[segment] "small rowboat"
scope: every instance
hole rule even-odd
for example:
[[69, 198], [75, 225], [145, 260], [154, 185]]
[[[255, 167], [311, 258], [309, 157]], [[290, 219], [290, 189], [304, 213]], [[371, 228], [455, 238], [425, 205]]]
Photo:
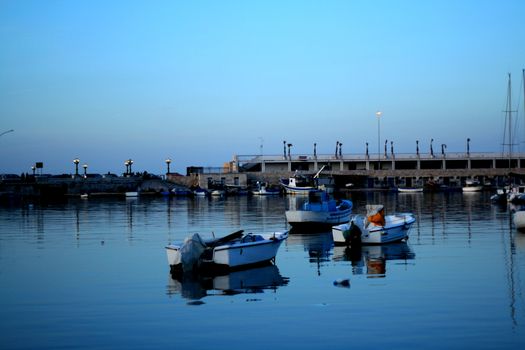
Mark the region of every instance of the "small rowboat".
[[205, 240], [197, 233], [185, 239], [184, 243], [178, 244], [171, 244], [166, 246], [167, 258], [172, 272], [182, 271], [180, 272], [210, 268], [213, 269], [221, 269], [240, 268], [252, 265], [256, 265], [274, 260], [281, 243], [288, 238], [288, 231], [262, 234], [255, 234], [251, 233], [245, 234], [241, 230], [218, 239], [211, 239]]

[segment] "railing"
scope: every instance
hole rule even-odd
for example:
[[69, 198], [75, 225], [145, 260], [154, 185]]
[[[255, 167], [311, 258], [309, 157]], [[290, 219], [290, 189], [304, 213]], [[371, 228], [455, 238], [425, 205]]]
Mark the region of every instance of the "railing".
[[[501, 152], [471, 152], [468, 154], [465, 152], [447, 152], [443, 154], [439, 152], [432, 155], [429, 153], [399, 153], [393, 155], [389, 153], [385, 154], [370, 153], [368, 156], [364, 154], [343, 154], [340, 156], [323, 154], [315, 156], [311, 154], [295, 155], [288, 156], [280, 155], [237, 155], [236, 159], [239, 164], [252, 163], [260, 163], [264, 162], [269, 163], [279, 163], [291, 161], [294, 162], [307, 161], [311, 162], [315, 161], [320, 162], [355, 161], [385, 161], [436, 160], [468, 160], [509, 159], [509, 155]], [[512, 159], [525, 158], [525, 153], [513, 153]]]

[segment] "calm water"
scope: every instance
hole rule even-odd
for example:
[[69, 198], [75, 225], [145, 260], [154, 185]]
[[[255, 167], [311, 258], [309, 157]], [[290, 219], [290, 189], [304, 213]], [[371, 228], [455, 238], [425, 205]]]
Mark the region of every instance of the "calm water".
[[[365, 203], [384, 203], [388, 211], [413, 211], [418, 218], [408, 243], [364, 248], [359, 252], [348, 252], [342, 247], [333, 247], [330, 234], [294, 234], [279, 249], [275, 267], [260, 268], [205, 280], [172, 280], [163, 246], [195, 232], [222, 235], [241, 228], [249, 232], [275, 231], [287, 228], [283, 210], [296, 204], [297, 198], [163, 199], [159, 198], [70, 200], [63, 203], [0, 205], [0, 349], [108, 348], [247, 349], [360, 349], [367, 348], [422, 349], [516, 349], [525, 346], [525, 235], [512, 229], [509, 209], [491, 206], [488, 193], [414, 194], [374, 194], [354, 196], [354, 212], [363, 212]], [[348, 288], [334, 285], [339, 279], [350, 279]]]

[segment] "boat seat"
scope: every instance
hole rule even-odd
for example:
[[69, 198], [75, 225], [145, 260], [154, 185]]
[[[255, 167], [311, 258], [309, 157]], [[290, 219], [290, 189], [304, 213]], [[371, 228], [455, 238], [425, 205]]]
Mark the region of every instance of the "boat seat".
[[264, 240], [264, 239], [262, 236], [253, 234], [254, 233], [250, 233], [246, 235], [241, 239], [242, 244], [243, 243], [254, 242]]

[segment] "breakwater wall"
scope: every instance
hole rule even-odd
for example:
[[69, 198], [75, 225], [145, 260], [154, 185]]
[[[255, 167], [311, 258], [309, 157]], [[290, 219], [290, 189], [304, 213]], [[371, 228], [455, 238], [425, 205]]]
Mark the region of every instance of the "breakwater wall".
[[94, 178], [85, 178], [81, 176], [73, 176], [68, 178], [48, 176], [29, 176], [25, 178], [6, 180], [0, 182], [0, 196], [31, 197], [47, 197], [78, 196], [82, 194], [99, 195], [123, 195], [127, 192], [131, 191], [135, 191], [157, 193], [171, 189], [175, 186], [162, 179], [147, 179], [132, 176], [128, 177]]

